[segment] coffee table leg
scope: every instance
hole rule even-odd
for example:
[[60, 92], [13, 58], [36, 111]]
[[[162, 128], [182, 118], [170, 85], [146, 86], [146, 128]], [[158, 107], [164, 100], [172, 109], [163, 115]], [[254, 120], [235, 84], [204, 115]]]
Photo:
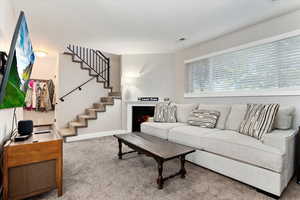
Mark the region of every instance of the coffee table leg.
[[119, 151], [118, 155], [119, 159], [122, 159], [122, 142], [119, 138], [118, 140], [119, 147]]
[[181, 178], [185, 178], [186, 173], [185, 166], [185, 156], [184, 155], [180, 157], [181, 163], [181, 168], [180, 172], [181, 174]]
[[164, 182], [162, 174], [163, 170], [163, 161], [157, 161], [158, 165], [158, 177], [157, 179], [158, 189], [163, 189], [163, 184]]

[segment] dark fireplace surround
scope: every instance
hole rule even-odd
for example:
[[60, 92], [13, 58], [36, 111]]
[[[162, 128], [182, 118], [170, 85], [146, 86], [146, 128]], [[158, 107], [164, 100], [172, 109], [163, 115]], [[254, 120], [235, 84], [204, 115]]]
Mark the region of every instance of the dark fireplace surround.
[[148, 121], [149, 118], [154, 116], [154, 112], [155, 108], [154, 106], [133, 106], [132, 109], [132, 132], [140, 132], [141, 130], [141, 123]]

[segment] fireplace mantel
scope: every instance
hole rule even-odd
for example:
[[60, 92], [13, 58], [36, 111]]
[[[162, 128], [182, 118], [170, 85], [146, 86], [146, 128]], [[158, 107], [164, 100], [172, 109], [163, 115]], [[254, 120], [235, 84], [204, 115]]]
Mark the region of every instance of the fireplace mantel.
[[155, 106], [157, 103], [164, 102], [162, 101], [136, 101], [132, 100], [132, 101], [129, 100], [124, 102], [128, 105], [135, 104], [140, 105], [144, 105], [151, 104]]
[[162, 101], [125, 101], [125, 102], [127, 105], [127, 130], [128, 132], [132, 132], [132, 111], [133, 111], [132, 107], [137, 106], [156, 106], [157, 102], [158, 103]]

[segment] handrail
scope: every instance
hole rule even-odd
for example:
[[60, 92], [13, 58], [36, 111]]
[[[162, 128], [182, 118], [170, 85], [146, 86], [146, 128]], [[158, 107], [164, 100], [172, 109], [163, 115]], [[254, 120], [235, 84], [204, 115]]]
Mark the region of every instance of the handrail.
[[104, 55], [101, 51], [97, 50], [96, 49], [96, 53], [98, 53], [103, 57], [105, 58], [103, 59], [109, 60], [109, 58]]
[[81, 91], [82, 90], [82, 86], [86, 85], [86, 84], [96, 78], [97, 77], [93, 77], [91, 78], [82, 84], [77, 87], [73, 89], [72, 90], [61, 97], [60, 98], [59, 97], [60, 101], [64, 102], [64, 98], [71, 94], [72, 93], [77, 90]]
[[99, 81], [103, 81], [104, 83], [104, 87], [109, 87], [110, 85], [110, 58], [106, 57], [101, 51], [82, 47], [81, 46], [71, 45], [69, 44], [67, 47], [68, 51], [73, 55], [73, 60], [74, 62], [74, 58], [83, 64], [85, 65], [83, 66], [89, 68], [89, 70], [94, 72], [94, 77], [93, 77], [79, 86], [74, 88], [69, 92], [60, 98], [59, 99], [64, 102], [64, 98], [72, 93], [77, 90], [81, 90], [82, 86], [83, 86], [95, 78]]

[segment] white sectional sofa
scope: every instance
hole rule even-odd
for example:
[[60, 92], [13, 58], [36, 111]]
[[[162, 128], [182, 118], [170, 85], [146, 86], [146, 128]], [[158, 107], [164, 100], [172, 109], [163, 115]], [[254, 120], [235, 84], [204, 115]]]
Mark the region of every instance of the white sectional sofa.
[[291, 129], [294, 110], [292, 107], [281, 107], [275, 119], [274, 128], [278, 128], [267, 134], [261, 141], [251, 137], [238, 133], [239, 127], [247, 108], [246, 104], [244, 105], [224, 105], [202, 104], [198, 107], [219, 111], [221, 114], [215, 129], [204, 128], [188, 125], [187, 120], [189, 113], [198, 105], [190, 104], [177, 104], [177, 123], [146, 122], [141, 125], [141, 132], [168, 140], [177, 143], [197, 148], [196, 152], [187, 156], [187, 160], [199, 165], [217, 172], [277, 196], [280, 196], [284, 189], [286, 188], [294, 173], [294, 162], [296, 130]]

